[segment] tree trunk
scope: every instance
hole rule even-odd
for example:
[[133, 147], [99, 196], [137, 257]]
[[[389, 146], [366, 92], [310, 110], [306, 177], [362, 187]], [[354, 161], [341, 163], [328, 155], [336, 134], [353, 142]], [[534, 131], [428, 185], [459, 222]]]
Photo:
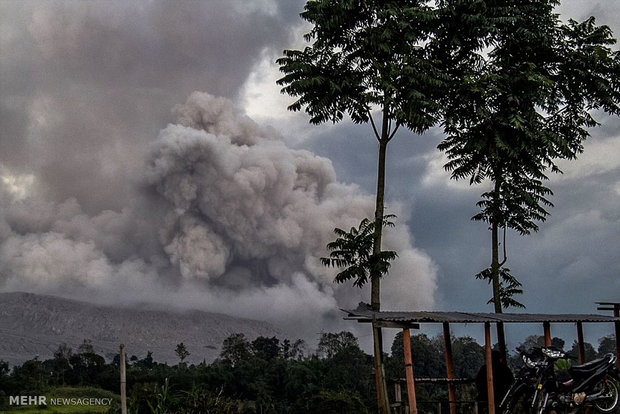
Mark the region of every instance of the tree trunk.
[[[379, 139], [379, 149], [376, 198], [375, 215], [375, 225], [373, 241], [373, 255], [378, 255], [381, 251], [384, 209], [385, 175], [386, 157], [386, 153], [388, 141], [388, 125], [389, 121], [387, 107], [385, 107], [383, 113], [381, 136]], [[373, 331], [375, 370], [379, 413], [384, 414], [389, 414], [390, 410], [389, 401], [383, 363], [383, 341], [381, 328], [377, 326], [373, 320]], [[371, 304], [372, 310], [376, 312], [380, 311], [380, 280], [381, 274], [373, 270], [371, 273]]]
[[[494, 211], [491, 219], [492, 221], [492, 254], [491, 271], [494, 309], [495, 313], [502, 313], [502, 305], [500, 299], [500, 273], [499, 250], [499, 228], [498, 219], [499, 213], [498, 211]], [[494, 198], [493, 202], [495, 210], [499, 210], [500, 200], [500, 178], [501, 172], [496, 171], [495, 178]]]
[[[500, 298], [500, 269], [501, 265], [499, 259], [499, 229], [498, 218], [494, 216], [492, 224], [492, 258], [491, 269], [493, 294], [494, 312], [497, 313], [502, 313], [502, 304]], [[502, 361], [505, 362], [507, 356], [506, 351], [505, 335], [504, 330], [503, 323], [497, 323], [497, 334], [498, 346]], [[495, 208], [498, 209], [500, 204], [500, 183], [499, 176], [496, 176], [494, 196], [494, 200]], [[496, 212], [495, 214], [500, 214]]]
[[[385, 174], [386, 153], [387, 147], [387, 140], [380, 140], [379, 145], [378, 176], [375, 215], [375, 223], [373, 247], [373, 255], [378, 255], [381, 251], [383, 223], [384, 209]], [[380, 280], [381, 274], [375, 271], [371, 272], [371, 305], [373, 311], [380, 311]]]
[[491, 269], [492, 283], [493, 295], [494, 309], [495, 313], [502, 313], [502, 307], [500, 299], [500, 284], [499, 275], [500, 271], [499, 260], [499, 227], [497, 222], [492, 222], [492, 258]]

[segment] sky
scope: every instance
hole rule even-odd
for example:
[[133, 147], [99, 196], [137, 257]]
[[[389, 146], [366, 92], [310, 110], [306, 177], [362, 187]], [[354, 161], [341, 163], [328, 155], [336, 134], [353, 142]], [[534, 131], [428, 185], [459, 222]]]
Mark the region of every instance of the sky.
[[[334, 272], [319, 265], [334, 227], [348, 228], [373, 214], [377, 147], [368, 125], [338, 124], [310, 125], [306, 114], [286, 111], [293, 98], [281, 94], [275, 82], [280, 76], [275, 60], [286, 49], [304, 47], [302, 36], [309, 28], [299, 16], [305, 2], [297, 0], [61, 1], [0, 0], [0, 291], [28, 291], [116, 305], [150, 302], [166, 307], [189, 307], [270, 321], [290, 336], [313, 340], [320, 332], [348, 329], [367, 339], [369, 332], [342, 319], [341, 308], [355, 308], [360, 301], [370, 302], [368, 290], [332, 283]], [[387, 209], [397, 215], [396, 227], [386, 234], [386, 246], [400, 254], [382, 285], [382, 309], [489, 311], [490, 287], [472, 276], [490, 263], [490, 235], [485, 224], [471, 221], [483, 188], [452, 181], [443, 169], [445, 158], [436, 148], [443, 135], [438, 128], [421, 135], [400, 131], [388, 149]], [[550, 176], [554, 207], [538, 233], [523, 237], [508, 233], [508, 266], [525, 287], [521, 300], [530, 312], [596, 312], [595, 301], [620, 301], [620, 119], [597, 114], [602, 126], [593, 129], [579, 160], [559, 163], [565, 174]], [[619, 2], [567, 0], [557, 9], [563, 19], [593, 16], [620, 34], [620, 6]], [[586, 336], [596, 338], [612, 329], [586, 326]], [[559, 334], [573, 335], [574, 327], [558, 329]], [[475, 335], [465, 327], [456, 333]]]

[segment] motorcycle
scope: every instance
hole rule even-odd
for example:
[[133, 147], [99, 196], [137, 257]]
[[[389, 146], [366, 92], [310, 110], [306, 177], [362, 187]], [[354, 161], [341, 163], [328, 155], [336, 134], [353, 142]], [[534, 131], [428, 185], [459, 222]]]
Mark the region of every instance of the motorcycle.
[[[545, 357], [538, 372], [537, 391], [532, 400], [532, 406], [537, 406], [537, 414], [569, 412], [574, 414], [584, 407], [594, 407], [599, 413], [618, 413], [619, 402], [618, 385], [620, 377], [616, 368], [616, 356], [608, 354], [601, 358], [582, 365], [568, 366], [566, 352], [552, 347], [542, 347], [541, 351]], [[562, 360], [565, 364], [561, 364], [557, 362]], [[559, 369], [559, 365], [566, 365]]]
[[547, 368], [548, 364], [543, 353], [541, 348], [534, 348], [528, 352], [526, 351], [520, 351], [521, 358], [523, 362], [523, 366], [516, 372], [513, 382], [504, 396], [500, 404], [500, 413], [507, 414], [513, 414], [527, 412], [531, 414], [535, 412], [534, 402], [537, 401], [538, 386], [543, 370]]

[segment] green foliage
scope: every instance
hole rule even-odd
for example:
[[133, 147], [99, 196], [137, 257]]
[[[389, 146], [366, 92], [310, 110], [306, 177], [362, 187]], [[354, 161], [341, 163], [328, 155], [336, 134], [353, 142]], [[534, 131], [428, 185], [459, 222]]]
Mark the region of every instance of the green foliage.
[[368, 413], [368, 410], [358, 396], [342, 392], [338, 392], [322, 391], [312, 397], [309, 401], [309, 406], [313, 407], [311, 412], [315, 413], [332, 414], [359, 414]]
[[178, 400], [178, 396], [174, 394], [171, 390], [168, 377], [166, 378], [163, 384], [160, 389], [155, 395], [155, 403], [147, 402], [152, 414], [167, 414], [177, 412], [173, 409], [175, 405]]
[[605, 336], [599, 339], [598, 353], [598, 357], [601, 357], [609, 353], [616, 354], [616, 340], [613, 334]]
[[388, 118], [417, 132], [422, 132], [437, 122], [440, 107], [433, 98], [443, 83], [442, 73], [436, 68], [426, 47], [426, 42], [437, 23], [437, 15], [434, 9], [427, 5], [428, 1], [412, 0], [385, 1], [369, 0], [353, 2], [346, 0], [308, 1], [301, 16], [314, 27], [303, 37], [311, 44], [302, 50], [284, 50], [284, 56], [277, 60], [284, 75], [277, 83], [283, 86], [282, 92], [300, 98], [288, 107], [296, 112], [304, 108], [311, 117], [310, 122], [317, 124], [329, 121], [339, 122], [347, 113], [356, 124], [372, 121], [370, 113], [375, 105], [383, 108]]
[[27, 361], [19, 367], [14, 367], [11, 378], [13, 384], [9, 384], [9, 389], [13, 392], [23, 389], [35, 392], [41, 392], [46, 388], [47, 382], [47, 377], [42, 360], [41, 362], [36, 356], [34, 359]]
[[[140, 359], [127, 366], [128, 412], [133, 413], [199, 413], [228, 414], [345, 412], [365, 412], [376, 406], [372, 358], [360, 349], [357, 338], [351, 332], [321, 333], [316, 354], [301, 357], [284, 346], [285, 342], [275, 337], [261, 337], [247, 343], [248, 353], [233, 366], [228, 360], [222, 358], [210, 364], [191, 365], [185, 368], [158, 363], [146, 358]], [[5, 397], [9, 395], [43, 395], [59, 397], [78, 397], [113, 398], [115, 402], [109, 412], [118, 414], [118, 366], [108, 362], [92, 380], [94, 387], [56, 387], [54, 374], [44, 370], [45, 363], [36, 358], [10, 370], [0, 360], [0, 411], [11, 410]], [[420, 334], [411, 337], [415, 377], [445, 377], [445, 365], [443, 338]], [[452, 338], [452, 345], [456, 377], [473, 378], [484, 362], [484, 349], [471, 338]], [[386, 358], [387, 379], [404, 378], [404, 370], [402, 333], [398, 332], [392, 345], [391, 356]], [[447, 398], [445, 387], [427, 384], [416, 384], [416, 392], [419, 400], [443, 400]], [[460, 385], [457, 390], [458, 399], [474, 398], [475, 392], [470, 385]], [[530, 336], [521, 345], [526, 349], [543, 344], [542, 336]], [[102, 412], [103, 407], [92, 407], [93, 411], [87, 411], [87, 407], [78, 407], [75, 412]], [[552, 344], [561, 348], [565, 343], [555, 337]], [[230, 335], [228, 343], [239, 341], [240, 335]], [[76, 378], [70, 369], [66, 378]], [[517, 363], [519, 358], [515, 357], [511, 363]]]
[[357, 338], [350, 332], [346, 331], [342, 331], [338, 333], [322, 333], [319, 342], [317, 352], [318, 355], [329, 359], [333, 358], [339, 354], [355, 352], [361, 352]]
[[[429, 41], [439, 22], [437, 13], [430, 0], [316, 0], [307, 2], [302, 17], [313, 26], [304, 37], [308, 44], [303, 50], [284, 50], [284, 56], [276, 61], [285, 75], [276, 82], [283, 87], [282, 92], [298, 98], [288, 109], [294, 111], [305, 110], [310, 116], [310, 123], [339, 122], [347, 115], [356, 123], [370, 123], [376, 139], [379, 143], [375, 213], [375, 225], [371, 242], [373, 253], [366, 262], [362, 256], [340, 257], [323, 260], [326, 265], [337, 265], [338, 261], [348, 268], [337, 276], [336, 281], [354, 279], [354, 285], [361, 286], [371, 279], [371, 304], [374, 310], [380, 310], [380, 277], [387, 272], [387, 265], [396, 255], [392, 252], [381, 252], [384, 211], [385, 173], [387, 145], [402, 125], [419, 134], [438, 122], [442, 107], [439, 103], [447, 77], [436, 64]], [[380, 110], [382, 118], [380, 123], [375, 122], [372, 111]], [[346, 232], [336, 228], [336, 234], [341, 238], [346, 236]], [[357, 252], [366, 252], [366, 246], [359, 245]], [[375, 335], [374, 339], [378, 350], [382, 346]], [[335, 244], [334, 249], [342, 248]]]
[[[588, 343], [584, 343], [585, 361], [591, 361], [597, 358], [597, 353], [592, 344]], [[579, 354], [578, 343], [575, 339], [570, 350], [568, 350], [567, 354], [576, 360], [578, 360]]]
[[[413, 369], [416, 377], [422, 377], [426, 378], [433, 377], [446, 377], [446, 367], [442, 341], [441, 337], [431, 338], [424, 334], [419, 334], [411, 336], [411, 345], [412, 355], [417, 355], [413, 359]], [[403, 378], [405, 374], [404, 367], [404, 359], [403, 336], [401, 331], [395, 335], [391, 350], [392, 356], [392, 361], [389, 366], [390, 372], [395, 378]], [[424, 357], [417, 357], [423, 355]]]
[[281, 348], [279, 343], [279, 339], [274, 336], [270, 338], [260, 336], [252, 342], [252, 349], [255, 355], [261, 358], [269, 361], [277, 358], [280, 354]]
[[484, 347], [479, 344], [471, 337], [459, 337], [452, 339], [453, 358], [455, 371], [455, 376], [459, 378], [474, 378], [480, 368], [485, 362], [485, 352]]
[[[441, 1], [445, 17], [437, 45], [444, 59], [451, 68], [450, 92], [445, 99], [446, 110], [443, 124], [447, 137], [438, 147], [447, 154], [449, 160], [445, 167], [454, 179], [469, 179], [471, 185], [489, 180], [494, 184], [492, 190], [483, 193], [477, 205], [482, 210], [472, 219], [488, 222], [495, 233], [498, 228], [511, 228], [523, 236], [539, 230], [537, 222], [546, 221], [552, 192], [546, 185], [548, 171], [561, 172], [556, 163], [556, 159], [574, 159], [583, 149], [583, 140], [590, 136], [587, 129], [598, 124], [589, 112], [598, 109], [614, 114], [620, 114], [620, 53], [609, 48], [615, 41], [608, 26], [597, 26], [593, 17], [580, 23], [572, 20], [567, 24], [562, 24], [552, 8], [560, 2], [553, 0], [529, 0], [515, 3], [504, 1], [493, 2], [475, 1], [465, 6], [458, 0]], [[520, 285], [506, 268], [499, 274], [499, 261], [494, 250], [490, 276], [494, 286], [493, 303], [521, 307], [511, 296], [521, 293]], [[488, 269], [478, 274], [479, 278], [488, 279]], [[498, 288], [501, 278], [505, 284]], [[467, 54], [472, 57], [459, 60]]]
[[68, 347], [66, 343], [62, 343], [54, 353], [53, 364], [53, 369], [56, 374], [57, 384], [62, 385], [66, 385], [66, 381], [65, 375], [67, 371], [71, 368], [70, 360], [73, 355], [72, 348]]
[[[334, 229], [334, 233], [339, 237], [334, 241], [329, 243], [327, 247], [331, 252], [328, 258], [321, 258], [322, 264], [328, 267], [346, 268], [335, 276], [335, 283], [343, 283], [352, 279], [355, 286], [361, 287], [367, 283], [370, 277], [374, 272], [382, 276], [386, 274], [390, 267], [390, 262], [397, 257], [397, 253], [393, 251], [382, 251], [378, 254], [373, 253], [376, 222], [365, 218], [360, 223], [357, 228], [353, 227], [347, 232], [339, 228]], [[391, 227], [395, 225], [389, 220], [395, 215], [386, 215], [382, 222], [383, 226]]]
[[176, 355], [178, 356], [181, 362], [183, 362], [188, 355], [189, 357], [190, 353], [182, 341], [181, 343], [177, 344], [175, 351]]
[[238, 364], [242, 361], [245, 361], [249, 359], [251, 354], [250, 344], [243, 333], [236, 333], [238, 334], [233, 334], [224, 340], [220, 356], [223, 359], [227, 361], [234, 366]]
[[[513, 276], [510, 273], [510, 269], [503, 267], [499, 269], [500, 282], [499, 291], [499, 299], [503, 308], [513, 307], [520, 308], [526, 308], [523, 304], [514, 299], [515, 295], [524, 293], [521, 288], [522, 284]], [[486, 280], [490, 283], [492, 283], [492, 270], [490, 267], [475, 275], [476, 279]], [[494, 298], [492, 296], [487, 303], [494, 303]]]

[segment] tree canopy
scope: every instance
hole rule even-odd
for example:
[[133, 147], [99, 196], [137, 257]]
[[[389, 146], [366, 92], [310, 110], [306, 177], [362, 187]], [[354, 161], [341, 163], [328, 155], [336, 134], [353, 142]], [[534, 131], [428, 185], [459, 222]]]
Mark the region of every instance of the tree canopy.
[[337, 0], [308, 1], [301, 17], [313, 25], [312, 31], [305, 35], [305, 40], [312, 43], [302, 50], [284, 50], [284, 56], [276, 61], [285, 75], [277, 83], [283, 86], [282, 91], [299, 99], [288, 107], [294, 111], [305, 110], [311, 117], [311, 123], [338, 122], [347, 114], [356, 123], [372, 122], [377, 139], [392, 137], [397, 128], [387, 128], [383, 137], [372, 119], [372, 111], [378, 108], [383, 110], [386, 118], [397, 125], [403, 125], [416, 132], [423, 132], [437, 122], [440, 107], [434, 98], [436, 89], [443, 83], [443, 76], [430, 59], [425, 43], [436, 24], [437, 14], [428, 1], [412, 0], [385, 1], [371, 0], [359, 1]]
[[[284, 75], [278, 82], [284, 92], [298, 99], [288, 107], [294, 111], [305, 110], [310, 116], [310, 123], [339, 122], [347, 115], [356, 123], [370, 123], [379, 145], [378, 154], [377, 185], [371, 259], [370, 265], [371, 303], [373, 310], [380, 311], [380, 279], [384, 274], [376, 259], [383, 254], [381, 247], [384, 215], [385, 171], [387, 146], [401, 126], [420, 134], [438, 122], [441, 107], [438, 100], [445, 78], [444, 74], [435, 64], [429, 46], [429, 40], [438, 23], [438, 14], [429, 0], [317, 0], [307, 2], [301, 17], [311, 24], [313, 28], [304, 36], [309, 45], [302, 50], [284, 50], [284, 56], [277, 60]], [[387, 393], [381, 360], [383, 351], [380, 328], [373, 326], [377, 382], [379, 410], [388, 413]], [[338, 276], [354, 278], [356, 284], [361, 285], [369, 279], [357, 271], [348, 273], [344, 271]], [[381, 122], [375, 122], [373, 115], [378, 110], [381, 114]], [[332, 265], [339, 263], [337, 259], [323, 263]]]
[[618, 52], [609, 48], [615, 41], [608, 26], [597, 26], [593, 17], [581, 22], [571, 20], [564, 25], [552, 8], [560, 2], [553, 0], [525, 0], [516, 4], [503, 0], [486, 2], [485, 24], [489, 24], [481, 43], [469, 42], [475, 56], [467, 66], [461, 66], [452, 72], [450, 95], [446, 97], [446, 111], [443, 124], [447, 137], [438, 147], [447, 153], [449, 160], [445, 166], [455, 180], [469, 178], [471, 185], [489, 181], [493, 184], [478, 203], [481, 210], [473, 219], [489, 223], [492, 231], [492, 266], [476, 275], [493, 283], [493, 301], [497, 312], [507, 306], [520, 306], [511, 296], [521, 292], [520, 285], [507, 268], [500, 269], [506, 260], [505, 242], [503, 262], [499, 260], [499, 229], [511, 228], [523, 236], [538, 230], [538, 223], [547, 219], [552, 192], [546, 185], [548, 171], [561, 172], [556, 163], [557, 159], [575, 159], [583, 150], [583, 142], [589, 135], [588, 128], [598, 125], [592, 114], [593, 109], [615, 114], [620, 113], [620, 60]]

